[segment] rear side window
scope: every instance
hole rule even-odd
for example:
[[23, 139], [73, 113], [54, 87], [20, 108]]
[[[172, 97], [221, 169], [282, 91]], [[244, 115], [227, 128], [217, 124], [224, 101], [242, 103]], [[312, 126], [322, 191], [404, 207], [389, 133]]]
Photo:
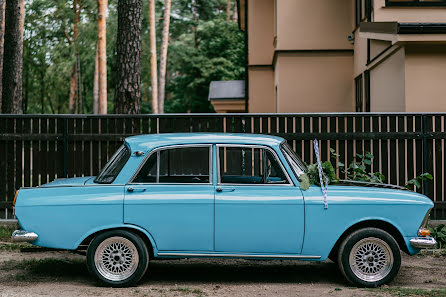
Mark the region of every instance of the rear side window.
[[275, 155], [269, 149], [258, 147], [229, 147], [221, 146], [219, 149], [219, 157], [220, 183], [225, 184], [288, 184], [287, 178], [280, 164]]
[[179, 147], [159, 150], [151, 154], [133, 181], [137, 183], [210, 183], [210, 171], [211, 173], [210, 162], [211, 154], [210, 146], [199, 146], [195, 147]]
[[124, 166], [127, 162], [130, 157], [130, 150], [123, 144], [118, 150], [112, 157], [109, 161], [105, 166], [99, 175], [95, 178], [94, 182], [102, 184], [109, 184], [113, 182]]

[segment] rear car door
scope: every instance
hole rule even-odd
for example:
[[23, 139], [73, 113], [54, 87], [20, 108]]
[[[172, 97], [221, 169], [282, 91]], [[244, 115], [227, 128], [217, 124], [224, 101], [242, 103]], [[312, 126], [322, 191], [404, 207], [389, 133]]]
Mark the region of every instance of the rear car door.
[[217, 145], [218, 181], [215, 198], [215, 252], [274, 254], [300, 254], [302, 246], [304, 233], [304, 205], [301, 191], [293, 184], [276, 153], [273, 149], [265, 146], [233, 145]]
[[126, 185], [124, 207], [124, 217], [125, 223], [137, 225], [142, 227], [151, 233], [159, 251], [213, 251], [214, 188], [212, 181], [212, 145], [182, 145], [161, 148], [151, 152], [130, 184]]

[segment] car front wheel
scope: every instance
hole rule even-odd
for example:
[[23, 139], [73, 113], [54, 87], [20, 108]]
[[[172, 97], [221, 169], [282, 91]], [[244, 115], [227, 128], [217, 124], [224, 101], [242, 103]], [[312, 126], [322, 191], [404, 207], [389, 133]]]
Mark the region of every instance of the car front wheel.
[[348, 281], [356, 285], [364, 287], [376, 287], [390, 282], [397, 274], [401, 265], [401, 256], [399, 246], [393, 237], [388, 233], [380, 229], [374, 228], [365, 228], [356, 231], [349, 235], [340, 245], [338, 257], [338, 264], [342, 273]]
[[140, 237], [130, 232], [122, 230], [111, 230], [103, 233], [95, 237], [92, 241], [87, 252], [87, 266], [90, 272], [104, 285], [116, 287], [123, 287], [136, 284], [144, 275], [147, 269], [149, 261], [149, 254], [146, 245]]

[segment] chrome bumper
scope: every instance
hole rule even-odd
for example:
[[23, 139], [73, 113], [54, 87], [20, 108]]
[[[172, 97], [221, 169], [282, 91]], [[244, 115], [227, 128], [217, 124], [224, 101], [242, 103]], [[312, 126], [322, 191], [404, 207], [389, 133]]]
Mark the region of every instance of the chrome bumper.
[[432, 237], [417, 237], [419, 238], [414, 238], [410, 240], [410, 243], [413, 247], [421, 249], [431, 248], [435, 248], [437, 244], [436, 240]]
[[11, 238], [13, 242], [31, 242], [37, 240], [38, 236], [37, 234], [33, 232], [29, 232], [24, 230], [15, 230], [12, 234]]

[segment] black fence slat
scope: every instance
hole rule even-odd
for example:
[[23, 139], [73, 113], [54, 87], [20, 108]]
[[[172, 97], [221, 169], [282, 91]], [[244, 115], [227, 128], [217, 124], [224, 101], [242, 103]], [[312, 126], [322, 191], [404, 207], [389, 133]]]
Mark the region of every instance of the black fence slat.
[[[397, 178], [399, 186], [403, 186], [405, 185], [407, 181], [406, 176], [407, 171], [406, 170], [406, 141], [403, 139], [398, 139], [397, 141], [398, 153], [397, 151], [398, 169], [398, 174]], [[404, 117], [400, 116], [397, 119], [398, 127], [398, 131], [403, 131], [404, 133], [405, 127], [405, 122]]]

